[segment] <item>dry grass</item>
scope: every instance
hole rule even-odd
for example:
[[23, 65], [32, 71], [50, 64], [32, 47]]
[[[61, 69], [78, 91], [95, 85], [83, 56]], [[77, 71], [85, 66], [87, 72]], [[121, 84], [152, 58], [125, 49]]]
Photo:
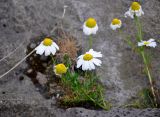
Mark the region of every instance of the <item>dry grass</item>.
[[60, 35], [58, 39], [58, 42], [57, 42], [60, 48], [58, 55], [61, 59], [62, 58], [67, 54], [71, 60], [76, 60], [77, 56], [77, 53], [80, 49], [80, 47], [79, 47], [75, 37], [74, 37], [68, 33], [64, 32], [63, 30], [59, 30], [58, 35]]
[[62, 39], [64, 40], [60, 40], [59, 39], [58, 44], [60, 48], [60, 51], [59, 51], [62, 56], [64, 56], [66, 54], [72, 59], [73, 59], [74, 61], [77, 56], [77, 51], [79, 50], [76, 46], [76, 41], [72, 39]]

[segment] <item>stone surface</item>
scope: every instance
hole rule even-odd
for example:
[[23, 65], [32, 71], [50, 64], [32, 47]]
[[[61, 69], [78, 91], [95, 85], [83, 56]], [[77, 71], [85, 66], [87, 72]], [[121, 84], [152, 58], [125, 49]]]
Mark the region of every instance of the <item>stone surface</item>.
[[5, 84], [0, 86], [0, 94], [1, 92], [0, 101], [0, 116], [3, 117], [16, 117], [14, 116], [23, 117], [52, 117], [50, 116], [57, 117], [159, 117], [160, 113], [159, 109], [145, 109], [141, 110], [135, 109], [113, 108], [109, 111], [95, 110], [90, 110], [82, 108], [69, 108], [65, 110], [64, 109], [60, 109], [56, 107], [53, 99], [49, 99], [47, 100], [40, 95], [33, 84], [28, 77], [24, 77], [24, 78], [21, 82], [17, 79], [12, 80], [13, 77], [8, 77], [10, 81], [8, 82], [2, 83]]
[[[111, 0], [0, 0], [0, 36], [1, 34], [0, 43], [1, 43], [0, 50], [0, 58], [2, 58], [15, 49], [17, 50], [9, 57], [3, 61], [0, 62], [1, 69], [0, 70], [0, 74], [2, 74], [10, 68], [25, 55], [27, 45], [32, 40], [38, 39], [45, 36], [49, 36], [53, 34], [55, 28], [59, 26], [63, 12], [63, 5], [68, 5], [67, 10], [63, 22], [63, 26], [64, 30], [71, 32], [74, 36], [78, 38], [79, 43], [86, 48], [88, 44], [87, 39], [88, 37], [83, 35], [82, 30], [82, 23], [89, 17], [95, 17], [98, 23], [99, 29], [97, 35], [93, 36], [94, 43], [92, 48], [103, 53], [103, 64], [101, 68], [99, 68], [98, 73], [101, 77], [101, 81], [106, 87], [106, 99], [110, 100], [114, 106], [119, 106], [125, 104], [132, 98], [136, 97], [137, 92], [148, 84], [147, 78], [142, 73], [142, 69], [141, 60], [138, 55], [134, 54], [123, 41], [124, 36], [119, 36], [118, 32], [112, 31], [109, 27], [111, 20], [115, 17], [121, 18], [124, 23], [122, 29], [127, 34], [131, 34], [133, 40], [136, 39], [132, 36], [135, 34], [134, 22], [129, 18], [125, 19], [123, 15], [126, 10], [127, 11], [132, 0]], [[42, 97], [28, 78], [22, 74], [27, 65], [25, 62], [9, 74], [1, 79], [0, 80], [0, 93], [2, 93], [1, 99], [2, 103], [0, 109], [0, 114], [5, 117], [20, 116], [24, 117], [27, 116], [54, 116], [61, 117], [65, 116], [74, 117], [101, 117], [106, 116], [117, 117], [121, 117], [125, 116], [130, 117], [140, 117], [147, 116], [156, 117], [160, 116], [159, 109], [153, 109], [140, 110], [132, 109], [121, 109], [115, 108], [108, 112], [90, 110], [79, 108], [73, 108], [65, 110], [58, 109], [52, 104], [56, 100], [47, 100]], [[159, 14], [160, 10], [160, 0], [143, 0], [142, 5], [145, 15], [142, 17], [144, 33], [144, 39], [155, 38], [159, 42], [160, 16]], [[157, 63], [159, 60], [159, 53], [160, 49], [159, 47], [155, 49], [151, 49], [154, 58], [153, 61], [154, 75], [157, 81], [158, 86], [160, 86], [159, 67]], [[20, 75], [24, 77], [24, 80], [19, 80]]]
[[37, 79], [39, 83], [43, 86], [47, 83], [47, 79], [45, 75], [39, 72], [37, 74], [36, 80]]
[[148, 109], [144, 110], [130, 109], [123, 109], [115, 108], [109, 111], [110, 112], [103, 111], [87, 110], [83, 108], [73, 108], [65, 110], [56, 109], [43, 107], [32, 106], [24, 104], [23, 105], [17, 104], [18, 105], [13, 105], [9, 103], [5, 103], [1, 105], [0, 106], [0, 116], [3, 117], [16, 117], [14, 116], [23, 117], [56, 117], [159, 117], [160, 115], [160, 111], [157, 109]]

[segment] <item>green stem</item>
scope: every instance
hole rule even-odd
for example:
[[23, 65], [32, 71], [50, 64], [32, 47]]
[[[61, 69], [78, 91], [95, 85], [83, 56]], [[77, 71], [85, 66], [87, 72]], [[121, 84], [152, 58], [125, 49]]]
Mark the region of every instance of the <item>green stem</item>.
[[90, 79], [91, 81], [91, 76], [90, 71], [85, 71], [85, 78]]
[[134, 16], [136, 27], [137, 25], [138, 34], [137, 42], [138, 40], [138, 42], [142, 41], [142, 28], [139, 18], [136, 16]]
[[50, 55], [51, 58], [54, 65], [56, 64], [56, 62], [52, 55]]
[[[102, 103], [104, 104], [100, 104], [98, 103], [91, 97], [82, 89], [82, 90], [87, 97], [94, 103], [100, 107], [106, 110], [108, 110], [107, 106], [104, 99], [102, 92], [102, 91], [98, 86], [99, 90], [98, 88], [100, 95], [100, 96], [102, 100]], [[88, 71], [85, 72], [85, 77], [89, 79], [89, 82], [92, 82], [93, 78], [92, 77], [93, 73]]]
[[87, 97], [94, 103], [105, 110], [109, 110], [108, 109], [107, 107], [102, 105], [98, 103], [92, 98], [82, 89], [82, 90]]
[[89, 49], [93, 48], [92, 47], [92, 43], [93, 43], [92, 39], [92, 35], [90, 35], [89, 38]]
[[150, 71], [148, 65], [145, 55], [144, 51], [141, 52], [141, 54], [145, 65], [146, 71], [147, 69], [147, 73], [149, 80], [150, 84], [152, 93], [153, 95], [156, 106], [157, 106], [157, 103], [156, 96], [153, 83], [153, 79], [152, 79]]
[[101, 97], [104, 107], [106, 107], [106, 104], [101, 90], [100, 89], [100, 93]]
[[[149, 80], [152, 93], [156, 107], [157, 107], [157, 101], [155, 92], [153, 83], [153, 79], [152, 79], [148, 64], [145, 54], [144, 49], [144, 47], [141, 47], [140, 50], [140, 54], [142, 55], [143, 61], [144, 62], [147, 73], [148, 78]], [[137, 26], [138, 35], [137, 36], [137, 41], [139, 42], [143, 40], [143, 39], [142, 35], [143, 37], [142, 32], [142, 28], [139, 18], [136, 16], [134, 16], [136, 26]]]

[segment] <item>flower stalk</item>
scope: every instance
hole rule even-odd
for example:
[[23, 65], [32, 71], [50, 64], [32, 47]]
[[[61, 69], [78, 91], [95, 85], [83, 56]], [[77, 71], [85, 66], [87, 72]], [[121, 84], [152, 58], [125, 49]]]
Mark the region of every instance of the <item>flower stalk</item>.
[[157, 100], [154, 87], [153, 80], [153, 79], [150, 72], [148, 64], [146, 58], [144, 51], [141, 52], [141, 53], [145, 66], [147, 73], [150, 84], [151, 89], [153, 97], [154, 97], [154, 101], [157, 108]]
[[92, 35], [90, 35], [89, 38], [89, 49], [93, 48], [92, 47], [93, 41], [92, 39]]
[[[148, 63], [145, 52], [144, 47], [140, 47], [140, 53], [142, 57], [144, 65], [145, 65], [146, 73], [148, 77], [151, 89], [152, 94], [154, 99], [155, 105], [157, 108], [157, 100], [155, 91], [153, 82], [153, 78], [152, 78], [150, 69], [149, 68]], [[136, 16], [134, 16], [135, 21], [137, 28], [138, 33], [137, 36], [137, 40], [138, 42], [143, 41], [142, 28], [139, 18]]]
[[100, 107], [105, 110], [108, 111], [110, 107], [107, 106], [104, 100], [103, 96], [101, 97], [103, 101], [103, 104], [101, 104], [95, 100], [90, 96], [82, 89], [83, 93], [93, 102]]
[[[101, 102], [98, 102], [87, 94], [84, 90], [82, 90], [87, 97], [93, 102], [97, 105], [104, 109], [104, 110], [108, 110], [109, 108], [107, 104], [106, 103], [103, 93], [103, 91], [99, 85], [98, 84], [97, 89], [100, 95], [100, 98]], [[88, 78], [90, 83], [93, 82], [93, 76], [94, 76], [93, 72], [87, 71], [85, 73], [85, 78]]]

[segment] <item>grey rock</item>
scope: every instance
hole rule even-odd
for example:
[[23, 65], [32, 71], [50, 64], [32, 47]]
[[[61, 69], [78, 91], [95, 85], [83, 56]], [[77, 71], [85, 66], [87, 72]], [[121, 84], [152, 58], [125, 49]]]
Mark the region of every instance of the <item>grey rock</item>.
[[36, 44], [32, 43], [30, 46], [31, 49], [34, 49], [36, 46]]
[[[0, 43], [1, 43], [0, 50], [0, 58], [2, 58], [12, 51], [19, 47], [13, 54], [2, 62], [0, 62], [1, 69], [0, 70], [0, 74], [2, 74], [12, 67], [16, 63], [22, 59], [25, 55], [27, 45], [33, 40], [42, 40], [42, 37], [52, 35], [54, 31], [59, 25], [63, 12], [63, 6], [67, 5], [67, 10], [63, 22], [63, 26], [64, 30], [71, 32], [78, 40], [81, 45], [85, 48], [88, 46], [88, 37], [83, 35], [82, 30], [82, 23], [89, 17], [93, 17], [97, 20], [99, 28], [97, 35], [93, 36], [94, 43], [92, 48], [103, 53], [103, 65], [99, 68], [97, 73], [101, 76], [100, 80], [106, 87], [105, 97], [112, 102], [113, 106], [118, 106], [129, 102], [132, 97], [135, 97], [137, 92], [148, 85], [148, 81], [146, 77], [142, 75], [140, 58], [128, 49], [126, 44], [123, 41], [123, 36], [119, 36], [118, 32], [112, 31], [109, 27], [111, 20], [115, 17], [121, 18], [123, 22], [122, 30], [125, 30], [125, 33], [134, 36], [135, 33], [134, 28], [134, 22], [129, 18], [125, 19], [123, 15], [124, 13], [129, 7], [132, 0], [80, 0], [0, 0], [0, 36], [1, 34]], [[53, 100], [47, 99], [49, 100], [44, 99], [40, 93], [36, 89], [31, 81], [25, 76], [24, 80], [20, 81], [14, 72], [26, 68], [27, 64], [24, 62], [16, 69], [0, 80], [0, 92], [5, 92], [5, 94], [1, 96], [0, 113], [1, 117], [10, 117], [14, 116], [27, 117], [27, 116], [34, 117], [38, 116], [41, 117], [48, 116], [66, 117], [64, 116], [73, 117], [121, 117], [125, 116], [130, 117], [146, 117], [144, 116], [156, 117], [160, 117], [159, 109], [143, 109], [145, 110], [130, 109], [114, 108], [108, 112], [102, 111], [89, 110], [81, 108], [73, 108], [65, 110], [59, 109], [55, 106], [51, 106]], [[160, 0], [143, 0], [142, 7], [145, 13], [142, 17], [144, 33], [144, 39], [155, 38], [158, 42], [159, 37], [160, 21]], [[159, 54], [160, 46], [155, 49], [151, 49], [153, 60], [154, 77], [157, 79], [158, 86], [160, 86], [159, 67], [157, 63], [160, 59]], [[133, 41], [136, 38], [132, 37]]]
[[29, 74], [33, 72], [33, 69], [28, 69], [27, 72], [27, 74]]
[[41, 85], [43, 86], [47, 83], [47, 79], [46, 75], [42, 74], [43, 73], [38, 72], [36, 78]]

